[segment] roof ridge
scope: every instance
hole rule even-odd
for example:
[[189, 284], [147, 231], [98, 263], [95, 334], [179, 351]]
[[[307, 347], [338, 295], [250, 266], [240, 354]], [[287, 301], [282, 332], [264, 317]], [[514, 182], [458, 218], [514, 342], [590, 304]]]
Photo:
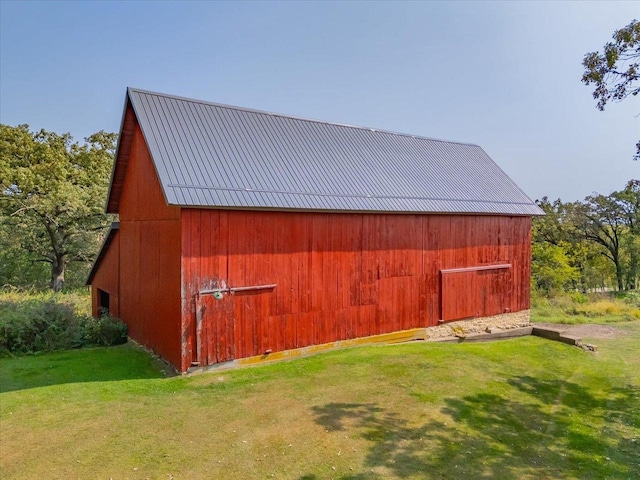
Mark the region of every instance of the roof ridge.
[[131, 87], [127, 87], [128, 92], [133, 92], [151, 95], [161, 96], [167, 98], [223, 108], [283, 118], [310, 122], [328, 125], [351, 128], [355, 129], [419, 139], [432, 141], [451, 144], [463, 145], [481, 148], [478, 144], [469, 142], [455, 141], [405, 133], [382, 129], [321, 120], [310, 118], [267, 111], [208, 101], [141, 89]]

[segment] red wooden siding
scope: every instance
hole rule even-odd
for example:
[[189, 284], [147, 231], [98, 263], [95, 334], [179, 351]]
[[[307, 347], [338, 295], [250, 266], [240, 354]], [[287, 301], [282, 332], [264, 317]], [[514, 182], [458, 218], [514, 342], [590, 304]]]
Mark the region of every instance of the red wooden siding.
[[487, 267], [446, 270], [441, 270], [441, 316], [443, 321], [456, 320], [477, 317], [484, 317], [509, 312], [511, 308], [512, 284], [511, 265], [507, 264], [493, 267]]
[[92, 300], [92, 316], [97, 317], [101, 314], [100, 309], [100, 296], [98, 290], [99, 289], [109, 294], [109, 314], [115, 317], [120, 317], [119, 306], [119, 240], [119, 232], [115, 231], [115, 236], [111, 242], [107, 251], [101, 261], [99, 267], [94, 276], [91, 282]]
[[136, 125], [120, 203], [120, 316], [127, 324], [132, 338], [155, 351], [174, 365], [181, 365], [181, 333], [180, 209], [167, 206], [159, 184], [140, 128]]
[[[445, 316], [490, 314], [529, 309], [529, 266], [531, 218], [527, 217], [272, 212], [183, 209], [182, 219], [183, 320], [186, 342], [182, 366], [184, 371], [193, 361], [201, 365], [338, 340], [435, 325]], [[454, 273], [442, 275], [442, 270], [492, 265], [511, 264], [510, 268], [496, 275], [492, 270], [473, 271], [473, 275]], [[261, 286], [276, 284], [276, 288], [224, 293], [221, 300], [214, 299], [210, 291], [215, 288]], [[465, 298], [472, 291], [490, 291], [490, 298], [480, 303]]]

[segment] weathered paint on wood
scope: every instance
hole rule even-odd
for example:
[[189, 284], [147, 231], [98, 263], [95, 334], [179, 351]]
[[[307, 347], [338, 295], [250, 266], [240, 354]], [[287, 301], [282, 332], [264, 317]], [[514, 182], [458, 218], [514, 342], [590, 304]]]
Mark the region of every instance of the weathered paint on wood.
[[[189, 331], [183, 367], [189, 363], [204, 365], [294, 348], [435, 325], [440, 321], [529, 309], [530, 230], [532, 221], [527, 217], [422, 215], [234, 211], [182, 209], [182, 244], [183, 304], [194, 304], [194, 309], [183, 311], [185, 325], [195, 325]], [[224, 292], [218, 301], [210, 294], [199, 294], [202, 290], [275, 284], [276, 288], [242, 292]], [[496, 266], [504, 267], [453, 272], [446, 270]]]

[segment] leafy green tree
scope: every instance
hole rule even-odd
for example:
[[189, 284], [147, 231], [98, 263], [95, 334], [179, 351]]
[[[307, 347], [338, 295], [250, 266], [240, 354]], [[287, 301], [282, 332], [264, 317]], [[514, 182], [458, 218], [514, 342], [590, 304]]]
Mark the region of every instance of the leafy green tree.
[[622, 191], [612, 193], [611, 197], [617, 202], [622, 213], [623, 218], [629, 230], [629, 234], [624, 237], [625, 266], [625, 280], [627, 289], [635, 289], [637, 284], [637, 280], [640, 275], [640, 181], [636, 180], [630, 180]]
[[594, 290], [604, 290], [610, 286], [612, 278], [615, 282], [615, 269], [611, 261], [600, 253], [601, 251], [596, 244], [585, 242], [582, 243], [589, 248], [587, 250], [588, 254], [581, 266], [582, 284], [584, 287], [582, 291], [585, 292], [589, 289]]
[[48, 269], [45, 263], [33, 261], [28, 252], [22, 248], [20, 238], [16, 235], [10, 218], [0, 215], [0, 287], [10, 286], [44, 288], [47, 284]]
[[[582, 77], [582, 82], [586, 85], [596, 85], [592, 95], [597, 101], [596, 107], [602, 111], [607, 103], [611, 101], [620, 102], [630, 95], [635, 96], [640, 92], [640, 87], [637, 83], [640, 79], [640, 21], [634, 20], [625, 27], [614, 32], [612, 41], [604, 45], [603, 53], [595, 52], [587, 53], [583, 59], [583, 66], [585, 70]], [[640, 140], [636, 145], [636, 153], [633, 159], [640, 160]]]
[[532, 247], [532, 277], [537, 288], [547, 293], [551, 293], [555, 291], [560, 291], [568, 289], [579, 277], [579, 272], [575, 267], [570, 264], [570, 260], [563, 246], [540, 242], [535, 242]]
[[110, 219], [104, 212], [104, 204], [115, 150], [116, 134], [101, 131], [88, 137], [82, 145], [74, 141], [69, 134], [61, 135], [43, 130], [31, 133], [27, 125], [16, 126], [0, 125], [0, 207], [1, 223], [4, 229], [10, 229], [31, 262], [44, 262], [50, 264], [50, 288], [56, 292], [62, 289], [68, 262], [76, 261], [88, 264], [94, 256], [99, 243], [100, 233], [109, 223]]
[[612, 262], [615, 268], [615, 273], [618, 290], [624, 290], [624, 264], [623, 253], [624, 237], [631, 232], [625, 221], [625, 217], [622, 209], [614, 194], [607, 196], [597, 194], [586, 197], [584, 203], [576, 204], [573, 221], [576, 228], [584, 239], [596, 243], [602, 247], [601, 253]]
[[552, 202], [545, 197], [537, 202], [545, 213], [544, 217], [535, 218], [533, 226], [532, 277], [537, 288], [547, 292], [564, 289], [587, 291], [588, 289], [605, 287], [611, 278], [620, 290], [636, 288], [640, 274], [640, 181], [630, 180], [623, 190], [614, 192], [607, 196], [595, 194], [580, 202], [564, 203], [559, 199]]
[[536, 200], [537, 205], [544, 211], [545, 215], [540, 217], [536, 217], [534, 221], [534, 237], [539, 241], [547, 242], [553, 245], [559, 245], [563, 243], [569, 243], [575, 240], [575, 230], [571, 220], [571, 215], [574, 205], [570, 203], [564, 203], [559, 199], [551, 201], [545, 196], [540, 200]]
[[551, 203], [546, 196], [536, 202], [544, 212], [545, 216], [535, 218], [533, 224], [532, 267], [532, 276], [535, 286], [548, 294], [574, 287], [580, 278], [580, 270], [572, 263], [572, 254], [574, 247], [573, 227], [567, 223], [567, 204], [563, 204], [559, 198]]
[[612, 193], [611, 195], [618, 204], [619, 206], [624, 220], [627, 225], [634, 234], [640, 234], [640, 180], [630, 180], [622, 191]]
[[636, 288], [640, 274], [640, 236], [633, 234], [631, 232], [623, 237], [623, 249], [624, 283], [627, 290]]

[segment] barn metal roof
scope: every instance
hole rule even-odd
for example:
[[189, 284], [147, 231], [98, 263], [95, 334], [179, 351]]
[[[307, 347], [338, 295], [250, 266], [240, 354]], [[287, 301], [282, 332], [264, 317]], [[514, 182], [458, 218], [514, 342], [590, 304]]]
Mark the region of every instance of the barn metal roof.
[[[495, 163], [479, 146], [372, 129], [306, 119], [167, 95], [129, 88], [123, 127], [132, 123], [126, 112], [132, 107], [150, 151], [167, 204], [188, 207], [201, 207], [338, 211], [467, 213], [523, 215], [539, 215], [542, 211]], [[116, 164], [108, 206], [109, 211], [117, 211], [121, 185], [114, 185], [125, 173]], [[123, 132], [119, 142], [118, 164], [130, 139]]]

